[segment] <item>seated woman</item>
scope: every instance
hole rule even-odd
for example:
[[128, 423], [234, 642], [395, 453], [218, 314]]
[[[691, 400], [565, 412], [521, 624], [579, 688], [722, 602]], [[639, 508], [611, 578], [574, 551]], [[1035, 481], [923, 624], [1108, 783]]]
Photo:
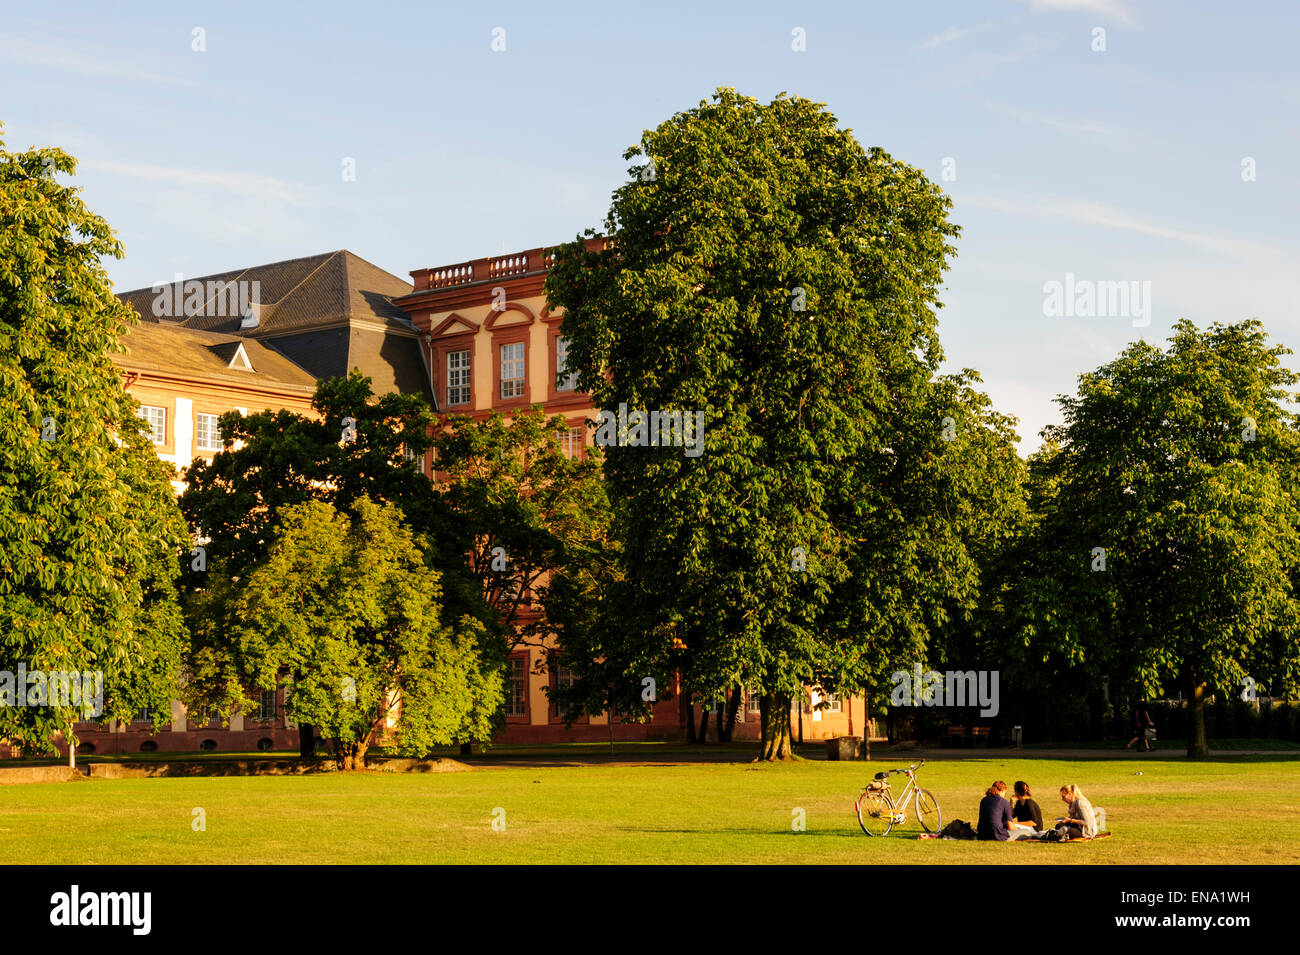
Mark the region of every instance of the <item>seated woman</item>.
[[1065, 828], [1071, 838], [1083, 837], [1092, 838], [1097, 835], [1097, 827], [1092, 806], [1076, 785], [1072, 784], [1060, 788], [1061, 797], [1068, 807], [1068, 816], [1058, 820], [1058, 828]]
[[1011, 841], [1033, 837], [1033, 830], [1015, 826], [1012, 821], [1012, 808], [1006, 796], [1006, 784], [1000, 780], [993, 783], [980, 803], [977, 827], [977, 839], [991, 841]]
[[977, 828], [977, 839], [989, 841], [1006, 841], [1010, 839], [1009, 824], [1012, 818], [1011, 808], [1004, 796], [1006, 785], [999, 779], [992, 784], [979, 804]]
[[1032, 797], [1030, 789], [1027, 783], [1023, 781], [1017, 781], [1014, 785], [1014, 804], [1012, 809], [1014, 821], [1021, 827], [1027, 827], [1034, 833], [1040, 833], [1043, 829], [1043, 821], [1040, 807]]

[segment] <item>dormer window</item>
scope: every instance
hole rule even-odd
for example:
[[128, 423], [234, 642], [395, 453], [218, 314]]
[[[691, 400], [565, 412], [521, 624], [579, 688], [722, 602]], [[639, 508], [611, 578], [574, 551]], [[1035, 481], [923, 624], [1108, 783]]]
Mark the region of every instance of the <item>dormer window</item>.
[[254, 371], [243, 344], [241, 342], [237, 349], [229, 362], [228, 367], [235, 370]]

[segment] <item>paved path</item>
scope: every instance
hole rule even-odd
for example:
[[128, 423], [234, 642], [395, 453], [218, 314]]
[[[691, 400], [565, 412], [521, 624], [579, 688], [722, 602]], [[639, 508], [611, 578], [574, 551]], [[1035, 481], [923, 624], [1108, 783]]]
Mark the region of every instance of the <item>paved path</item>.
[[[714, 749], [705, 746], [688, 753], [678, 751], [657, 756], [634, 752], [566, 754], [536, 754], [490, 751], [486, 754], [458, 758], [468, 765], [483, 768], [522, 768], [581, 767], [603, 765], [632, 766], [674, 766], [707, 763], [749, 763], [758, 747]], [[1123, 750], [1051, 748], [942, 749], [922, 748], [896, 750], [873, 747], [871, 762], [896, 764], [922, 759], [930, 760], [969, 759], [1003, 762], [1040, 759], [1085, 761], [1090, 760], [1128, 760], [1135, 763], [1186, 759], [1185, 749], [1167, 748], [1143, 754]], [[1300, 749], [1292, 750], [1211, 750], [1211, 757], [1262, 756], [1300, 757]], [[824, 749], [806, 746], [800, 756], [810, 761], [826, 761]]]

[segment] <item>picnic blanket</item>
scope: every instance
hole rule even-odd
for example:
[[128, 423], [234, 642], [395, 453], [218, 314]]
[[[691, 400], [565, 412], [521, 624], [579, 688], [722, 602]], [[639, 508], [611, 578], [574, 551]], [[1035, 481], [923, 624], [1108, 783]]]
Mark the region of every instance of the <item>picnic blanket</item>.
[[[1092, 837], [1081, 836], [1058, 842], [1048, 843], [1044, 840], [1037, 838], [1030, 838], [1007, 841], [1019, 844], [1060, 844], [1084, 842], [1111, 836], [1111, 831], [1103, 831]], [[917, 839], [940, 839], [952, 841], [957, 841], [956, 837], [937, 834], [924, 833], [919, 835]]]
[[1111, 832], [1107, 830], [1099, 832], [1093, 837], [1082, 836], [1056, 842], [1048, 842], [1042, 839], [1023, 839], [1014, 841], [1020, 844], [1063, 844], [1084, 842], [1111, 836]]

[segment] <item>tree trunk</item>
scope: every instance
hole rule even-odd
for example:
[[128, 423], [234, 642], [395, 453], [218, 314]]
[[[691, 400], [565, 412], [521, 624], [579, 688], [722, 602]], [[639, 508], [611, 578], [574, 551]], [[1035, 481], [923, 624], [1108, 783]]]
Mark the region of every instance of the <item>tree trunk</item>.
[[683, 689], [679, 698], [679, 707], [680, 719], [687, 736], [687, 741], [691, 744], [696, 743], [697, 739], [691, 693]]
[[473, 751], [472, 748], [472, 742], [463, 742], [460, 746], [459, 752], [461, 756], [471, 756]]
[[1190, 722], [1187, 754], [1190, 759], [1209, 759], [1209, 752], [1206, 734], [1204, 706], [1205, 700], [1206, 683], [1194, 674], [1190, 679], [1190, 704], [1192, 718]]
[[311, 759], [315, 754], [315, 726], [308, 724], [298, 723], [300, 759]]
[[790, 720], [790, 694], [777, 694], [765, 692], [760, 699], [761, 747], [759, 760], [764, 761], [790, 760], [795, 758], [791, 743]]
[[863, 719], [863, 755], [865, 760], [870, 761], [871, 759], [870, 741], [871, 733], [871, 719], [869, 713], [869, 697], [868, 693], [864, 688], [863, 695], [863, 704], [864, 708]]
[[702, 707], [701, 722], [696, 742], [700, 744], [706, 744], [709, 719], [710, 715], [710, 706], [706, 702]]
[[743, 693], [742, 688], [737, 687], [733, 689], [728, 705], [725, 722], [725, 727], [720, 727], [719, 742], [731, 742], [737, 714], [742, 701]]
[[362, 740], [350, 742], [335, 742], [335, 750], [340, 769], [345, 772], [360, 771], [365, 769], [365, 755], [368, 748], [368, 740]]

